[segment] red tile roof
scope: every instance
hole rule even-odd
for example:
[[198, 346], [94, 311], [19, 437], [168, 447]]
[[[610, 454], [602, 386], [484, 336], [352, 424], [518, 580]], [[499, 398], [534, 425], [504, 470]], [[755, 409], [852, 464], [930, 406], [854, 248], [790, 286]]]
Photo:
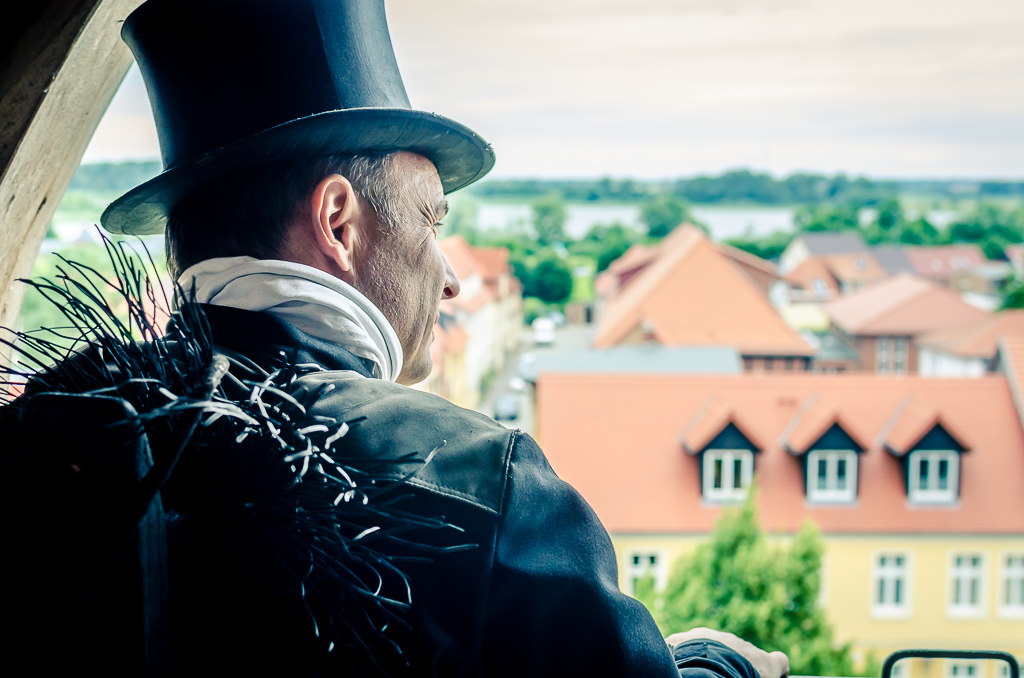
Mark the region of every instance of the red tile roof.
[[780, 435], [778, 444], [794, 455], [802, 455], [836, 423], [851, 437], [862, 451], [870, 446], [855, 435], [855, 427], [850, 427], [837, 407], [822, 400], [816, 393], [812, 393], [804, 402], [799, 410]]
[[905, 252], [908, 260], [917, 274], [926, 277], [940, 279], [945, 279], [954, 273], [989, 263], [978, 245], [956, 245], [925, 247], [906, 247]]
[[451, 299], [445, 299], [441, 301], [441, 309], [454, 316], [456, 310], [463, 310], [470, 314], [474, 314], [489, 302], [495, 300], [497, 296], [496, 291], [489, 287], [480, 287], [478, 292], [474, 295], [470, 297], [461, 294]]
[[1016, 335], [1000, 337], [998, 341], [999, 360], [1001, 368], [1007, 379], [1020, 420], [1024, 423], [1024, 336]]
[[671, 346], [698, 345], [718, 345], [733, 346], [742, 354], [752, 355], [791, 356], [811, 355], [813, 351], [799, 335], [787, 326], [756, 285], [696, 227], [681, 226], [668, 235], [659, 246], [657, 255], [626, 285], [610, 298], [598, 323], [593, 342], [594, 348], [607, 348], [628, 340], [639, 331], [652, 334], [661, 344]]
[[1024, 337], [1024, 309], [1012, 309], [993, 314], [981, 323], [973, 322], [937, 330], [921, 336], [918, 340], [919, 345], [957, 356], [966, 357], [991, 358], [996, 354], [998, 336], [1007, 335]]
[[870, 253], [862, 252], [851, 254], [821, 255], [807, 258], [793, 270], [786, 274], [785, 279], [790, 283], [808, 291], [814, 291], [814, 281], [819, 278], [831, 291], [840, 292], [840, 286], [851, 288], [872, 285], [886, 278], [887, 274]]
[[[770, 530], [795, 531], [809, 517], [829, 533], [941, 533], [1024, 534], [1024, 435], [1007, 378], [995, 375], [972, 379], [945, 379], [858, 374], [763, 373], [727, 376], [543, 374], [537, 388], [539, 439], [555, 471], [584, 495], [611, 533], [702, 533], [711, 529], [722, 508], [702, 501], [698, 461], [684, 451], [679, 435], [712, 396], [742, 415], [744, 425], [768, 443], [755, 460], [755, 478], [761, 491], [757, 500], [764, 525]], [[897, 458], [876, 441], [908, 396], [924, 410], [934, 408], [950, 434], [966, 436], [970, 453], [962, 456], [960, 501], [957, 505], [931, 508], [908, 505], [906, 484]], [[870, 445], [860, 456], [858, 501], [853, 505], [835, 507], [808, 505], [800, 462], [778, 440], [812, 395], [839, 412], [845, 432]], [[900, 419], [887, 436], [889, 443], [901, 448], [915, 435]]]
[[904, 274], [892, 278], [823, 305], [823, 309], [835, 324], [850, 335], [916, 335], [938, 329], [975, 322], [980, 324], [988, 318], [988, 313], [966, 303], [951, 291], [927, 280]]
[[440, 247], [456, 275], [461, 279], [466, 278], [483, 273], [474, 254], [473, 247], [466, 242], [461, 236], [456, 235], [445, 238], [438, 243]]
[[501, 247], [480, 247], [472, 246], [471, 251], [485, 280], [490, 281], [495, 280], [503, 275], [511, 274], [509, 259], [510, 252], [507, 248]]
[[967, 439], [957, 432], [957, 427], [946, 420], [939, 408], [908, 395], [898, 406], [878, 436], [877, 445], [898, 456], [902, 456], [912, 451], [914, 446], [937, 425], [941, 425], [966, 451], [972, 448]]
[[744, 423], [741, 415], [732, 407], [713, 394], [702, 405], [686, 425], [680, 437], [680, 443], [685, 451], [692, 455], [698, 454], [730, 423], [736, 427], [756, 449], [763, 449], [764, 445], [760, 438], [751, 427]]
[[760, 289], [763, 294], [768, 295], [774, 283], [782, 279], [775, 264], [737, 248], [724, 243], [716, 243], [716, 247], [721, 254], [731, 260], [738, 270], [749, 278], [754, 285]]

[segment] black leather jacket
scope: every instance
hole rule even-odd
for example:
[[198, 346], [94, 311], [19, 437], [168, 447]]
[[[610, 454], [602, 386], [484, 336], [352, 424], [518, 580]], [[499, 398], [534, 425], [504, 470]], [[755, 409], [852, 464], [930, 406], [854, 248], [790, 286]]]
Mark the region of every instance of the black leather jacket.
[[[344, 420], [366, 418], [339, 442], [339, 454], [371, 460], [391, 459], [414, 452], [420, 457], [441, 444], [443, 449], [409, 483], [414, 496], [405, 509], [443, 517], [464, 531], [451, 542], [472, 543], [477, 548], [403, 563], [412, 591], [408, 629], [396, 629], [394, 638], [411, 660], [411, 675], [464, 676], [664, 676], [758, 678], [748, 661], [718, 643], [698, 641], [670, 651], [646, 608], [618, 590], [615, 555], [608, 535], [582, 496], [555, 475], [535, 441], [527, 435], [506, 429], [487, 417], [457, 407], [431, 394], [370, 378], [366, 365], [347, 350], [320, 342], [268, 314], [206, 306], [215, 344], [269, 367], [284, 353], [297, 362], [315, 362], [327, 369], [295, 381], [297, 395], [329, 383], [333, 388], [315, 406], [320, 413]], [[264, 672], [278, 662], [291, 674], [347, 672], [344, 659], [313, 651], [306, 617], [255, 592], [250, 600], [243, 592], [226, 595], [231, 605], [243, 608], [228, 620], [193, 610], [188, 621], [199, 657], [201, 644], [235, 643], [240, 653], [225, 669], [239, 670], [238, 657], [246, 656], [247, 669]]]

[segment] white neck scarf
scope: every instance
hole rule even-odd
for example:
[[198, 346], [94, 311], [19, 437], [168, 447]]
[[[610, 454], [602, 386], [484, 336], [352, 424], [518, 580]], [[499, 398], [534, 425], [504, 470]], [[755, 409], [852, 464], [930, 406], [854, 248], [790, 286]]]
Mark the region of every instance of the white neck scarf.
[[349, 284], [316, 268], [297, 263], [275, 260], [261, 260], [243, 256], [208, 259], [193, 266], [180, 275], [178, 282], [188, 295], [194, 287], [197, 302], [248, 310], [267, 312], [317, 338], [344, 348], [374, 363], [373, 376], [389, 381], [396, 381], [403, 367], [403, 353], [399, 340], [391, 324], [369, 300]]

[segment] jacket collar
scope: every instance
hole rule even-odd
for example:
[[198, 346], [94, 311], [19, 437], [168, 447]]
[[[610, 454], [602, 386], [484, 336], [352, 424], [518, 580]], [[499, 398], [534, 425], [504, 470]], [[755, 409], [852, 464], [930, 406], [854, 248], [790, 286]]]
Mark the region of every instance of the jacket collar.
[[200, 304], [209, 324], [214, 345], [228, 349], [244, 355], [266, 370], [272, 370], [286, 363], [298, 364], [315, 363], [327, 370], [350, 370], [367, 377], [372, 377], [372, 364], [342, 347], [311, 336], [290, 324], [267, 313], [206, 304]]

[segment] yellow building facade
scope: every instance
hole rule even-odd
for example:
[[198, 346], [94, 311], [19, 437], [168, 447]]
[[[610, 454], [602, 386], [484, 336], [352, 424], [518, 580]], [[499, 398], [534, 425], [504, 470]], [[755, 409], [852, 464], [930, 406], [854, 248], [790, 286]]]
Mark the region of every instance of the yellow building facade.
[[[837, 643], [853, 643], [855, 661], [862, 664], [871, 654], [879, 662], [895, 650], [914, 648], [989, 650], [1007, 651], [1024, 662], [1024, 536], [862, 535], [825, 535], [820, 600], [832, 625]], [[632, 595], [635, 581], [653, 575], [657, 587], [666, 585], [676, 562], [703, 541], [706, 535], [672, 535], [612, 534], [618, 560], [621, 590]], [[897, 664], [897, 678], [1003, 678], [1003, 669], [989, 662], [914, 659]]]

